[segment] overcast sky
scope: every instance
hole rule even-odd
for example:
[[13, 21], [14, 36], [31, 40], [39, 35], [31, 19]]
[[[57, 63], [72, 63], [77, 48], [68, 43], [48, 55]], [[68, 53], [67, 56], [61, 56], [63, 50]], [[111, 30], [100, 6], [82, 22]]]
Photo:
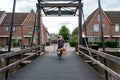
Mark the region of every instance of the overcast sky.
[[[58, 33], [58, 32], [62, 25], [63, 27], [64, 25], [70, 29], [70, 31], [71, 33], [73, 29], [78, 26], [78, 17], [71, 16], [73, 17], [43, 17], [43, 20], [42, 20], [44, 24], [48, 29], [48, 32], [51, 33]], [[36, 10], [36, 6], [37, 0], [16, 0], [16, 7], [15, 11], [18, 12], [28, 12], [32, 9], [34, 9], [35, 12]], [[120, 0], [101, 0], [101, 5], [103, 9], [103, 10], [108, 11], [117, 11], [115, 10], [119, 11], [118, 10], [120, 11]], [[84, 13], [85, 17], [85, 18], [89, 15], [97, 8], [98, 8], [98, 0], [82, 0]], [[15, 0], [0, 0], [0, 9], [1, 11], [12, 12], [13, 2]]]

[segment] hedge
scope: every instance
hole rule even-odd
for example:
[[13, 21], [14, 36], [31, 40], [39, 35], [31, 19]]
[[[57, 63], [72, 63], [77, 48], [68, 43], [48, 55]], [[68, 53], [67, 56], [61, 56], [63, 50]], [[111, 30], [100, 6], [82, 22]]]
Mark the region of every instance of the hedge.
[[[105, 43], [105, 47], [116, 48], [118, 47], [118, 42], [112, 41], [106, 41]], [[97, 44], [99, 46], [97, 47], [102, 47], [102, 42], [90, 42], [87, 44]]]
[[50, 46], [50, 42], [46, 42], [46, 46]]
[[69, 43], [71, 47], [74, 47], [78, 45], [78, 42], [74, 41], [75, 40], [71, 40]]

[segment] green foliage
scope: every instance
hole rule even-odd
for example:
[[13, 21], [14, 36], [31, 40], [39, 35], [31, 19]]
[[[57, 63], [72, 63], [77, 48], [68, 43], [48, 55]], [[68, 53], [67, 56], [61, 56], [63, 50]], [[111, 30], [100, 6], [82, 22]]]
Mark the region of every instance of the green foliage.
[[118, 45], [118, 43], [114, 41], [108, 41], [106, 42], [106, 46], [107, 46], [111, 48], [116, 48]]
[[77, 27], [73, 30], [72, 35], [72, 40], [69, 42], [70, 46], [75, 47], [78, 45], [78, 27]]
[[46, 42], [46, 46], [50, 46], [50, 42]]
[[78, 34], [78, 27], [77, 27], [73, 30], [72, 35], [72, 36]]
[[102, 47], [102, 42], [88, 42], [89, 45], [93, 44], [97, 44], [99, 48]]
[[[114, 41], [106, 41], [105, 43], [105, 47], [116, 48], [118, 47], [118, 43]], [[102, 47], [102, 42], [89, 42], [89, 44], [97, 44], [99, 46], [97, 47]]]
[[69, 40], [70, 33], [69, 29], [65, 26], [62, 26], [60, 30], [59, 31], [59, 35], [62, 35], [64, 39], [65, 40]]
[[5, 45], [1, 43], [0, 42], [0, 47], [5, 47]]
[[78, 34], [74, 34], [72, 38], [72, 40], [73, 40], [77, 42], [78, 42]]
[[78, 44], [79, 43], [74, 40], [71, 40], [69, 43], [71, 47], [76, 47]]
[[18, 42], [13, 42], [13, 46], [16, 47], [20, 45], [20, 43]]

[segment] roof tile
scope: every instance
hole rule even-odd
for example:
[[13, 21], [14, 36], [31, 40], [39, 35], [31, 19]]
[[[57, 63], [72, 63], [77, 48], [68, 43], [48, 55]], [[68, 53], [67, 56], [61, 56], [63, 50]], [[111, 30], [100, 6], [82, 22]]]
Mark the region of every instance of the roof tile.
[[1, 17], [4, 12], [5, 11], [0, 11], [0, 19]]
[[[120, 11], [104, 11], [105, 14], [111, 22], [113, 24], [117, 24], [115, 23], [120, 24]], [[95, 14], [98, 9], [98, 8], [88, 16], [84, 24], [87, 26], [92, 18]]]
[[107, 16], [112, 23], [112, 24], [119, 23], [120, 25], [120, 11], [105, 11], [106, 16]]
[[[19, 25], [22, 24], [25, 19], [29, 13], [15, 13], [14, 18], [14, 23], [15, 25]], [[10, 25], [11, 23], [12, 13], [7, 13], [7, 15], [4, 20], [3, 19], [2, 25]]]

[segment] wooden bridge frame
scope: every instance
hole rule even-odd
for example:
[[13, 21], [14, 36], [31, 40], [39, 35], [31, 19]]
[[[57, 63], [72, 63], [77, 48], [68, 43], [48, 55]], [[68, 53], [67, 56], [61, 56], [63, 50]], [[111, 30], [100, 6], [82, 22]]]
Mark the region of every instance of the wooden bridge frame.
[[[4, 67], [0, 69], [0, 73], [7, 71], [7, 73], [5, 79], [6, 80], [7, 80], [8, 76], [8, 69], [9, 69], [18, 64], [24, 60], [25, 60], [35, 55], [36, 54], [28, 56], [24, 58], [13, 63], [9, 64], [9, 58], [10, 58], [16, 55], [25, 53], [30, 51], [34, 49], [38, 49], [39, 47], [39, 52], [38, 50], [39, 54], [41, 50], [40, 46], [41, 44], [41, 33], [40, 33], [42, 21], [41, 23], [41, 11], [42, 7], [55, 6], [57, 6], [59, 9], [59, 14], [57, 15], [61, 15], [60, 10], [59, 6], [60, 7], [76, 7], [76, 11], [77, 10], [78, 8], [79, 16], [78, 15], [79, 22], [79, 26], [78, 30], [79, 36], [79, 44], [78, 42], [79, 46], [80, 49], [79, 52], [90, 59], [94, 62], [95, 62], [101, 67], [105, 70], [112, 74], [114, 76], [118, 79], [120, 79], [120, 75], [115, 72], [103, 64], [89, 56], [84, 53], [85, 52], [80, 51], [82, 49], [84, 49], [92, 52], [107, 59], [109, 59], [113, 61], [118, 63], [119, 65], [120, 63], [120, 58], [112, 56], [108, 54], [101, 52], [99, 52], [95, 50], [81, 46], [83, 44], [82, 37], [82, 11], [83, 3], [82, 5], [81, 0], [74, 0], [79, 2], [76, 4], [66, 4], [68, 5], [64, 4], [55, 4], [49, 5], [41, 4], [41, 1], [43, 0], [38, 0], [38, 2], [36, 6], [37, 6], [38, 18], [38, 46], [22, 50], [22, 51], [15, 52], [11, 52], [11, 44], [12, 32], [12, 28], [14, 20], [13, 17], [14, 19], [15, 4], [16, 0], [14, 0], [13, 11], [11, 26], [10, 35], [9, 49], [8, 53], [6, 53], [2, 55], [0, 55], [0, 59], [7, 59], [7, 65]], [[75, 10], [75, 14], [76, 12]]]
[[[40, 19], [41, 15], [40, 17], [41, 13], [41, 11], [42, 9], [45, 14], [47, 17], [47, 13], [44, 8], [47, 7], [57, 7], [58, 9], [58, 16], [59, 16], [63, 15], [61, 14], [62, 12], [61, 8], [64, 7], [75, 7], [76, 9], [73, 13], [73, 15], [75, 15], [78, 9], [78, 20], [79, 26], [78, 24], [79, 28], [79, 31], [78, 29], [79, 37], [78, 35], [79, 39], [79, 43], [77, 44], [82, 45], [83, 44], [82, 37], [82, 10], [83, 4], [80, 2], [83, 0], [57, 0], [60, 1], [72, 1], [77, 3], [72, 3], [72, 2], [68, 4], [69, 3], [65, 4], [67, 3], [58, 3], [60, 4], [56, 3], [49, 3], [51, 4], [47, 3], [42, 3], [45, 1], [58, 1], [56, 0], [38, 0], [37, 6], [38, 14], [38, 29], [42, 28], [41, 27], [42, 22], [41, 24], [41, 17]], [[38, 31], [38, 35], [39, 35], [40, 34]], [[39, 40], [38, 40], [39, 43], [41, 41]], [[54, 10], [53, 14], [55, 12]], [[40, 43], [37, 44], [40, 45]], [[40, 39], [40, 37], [38, 36], [39, 38]], [[70, 15], [69, 13], [68, 15]]]
[[[74, 12], [74, 16], [77, 11], [78, 8], [79, 10], [79, 18], [78, 16], [79, 20], [79, 32], [78, 30], [79, 36], [79, 41], [80, 39], [79, 44], [82, 44], [82, 7], [83, 3], [82, 5], [81, 0], [61, 0], [62, 1], [74, 1], [72, 2], [77, 1], [77, 3], [73, 4], [75, 3], [66, 4], [62, 3], [64, 4], [51, 4], [53, 5], [44, 4], [40, 3], [44, 0], [38, 0], [38, 3], [36, 4], [38, 15], [38, 20], [37, 18], [38, 22], [37, 28], [38, 26], [37, 30], [38, 29], [37, 33], [38, 37], [37, 45], [40, 46], [39, 48], [38, 46], [39, 50], [38, 48], [38, 52], [40, 55], [41, 49], [41, 31], [40, 33], [42, 24], [41, 17], [41, 10], [42, 8], [44, 12], [45, 12], [43, 8], [44, 7], [53, 7], [57, 6], [59, 8], [58, 11], [59, 9], [58, 13], [59, 11], [58, 15], [60, 16], [62, 11], [61, 8], [62, 7], [76, 7], [76, 10]], [[4, 71], [5, 69], [5, 80], [7, 80], [8, 76], [8, 69], [13, 65], [10, 65], [10, 59], [9, 61], [10, 57], [14, 56], [12, 52], [11, 51], [11, 47], [12, 33], [12, 29], [14, 25], [14, 17], [16, 2], [16, 0], [14, 0], [13, 4], [13, 8], [12, 17], [10, 31], [9, 37], [9, 41], [8, 52], [10, 54], [5, 53], [8, 55], [11, 55], [9, 56], [3, 57], [5, 55], [1, 55], [3, 58], [6, 58], [6, 67], [5, 67], [1, 69], [0, 70], [0, 71]], [[25, 51], [22, 51], [17, 53], [19, 54]], [[53, 0], [45, 0], [48, 1], [55, 1]], [[31, 46], [32, 48], [32, 44], [33, 42], [31, 42]], [[34, 34], [34, 29], [33, 32]], [[61, 1], [59, 0], [57, 0], [59, 1]], [[31, 37], [33, 38], [33, 36]], [[31, 40], [33, 41], [33, 39]], [[13, 64], [15, 64], [14, 62]], [[18, 65], [18, 62], [17, 63]]]

